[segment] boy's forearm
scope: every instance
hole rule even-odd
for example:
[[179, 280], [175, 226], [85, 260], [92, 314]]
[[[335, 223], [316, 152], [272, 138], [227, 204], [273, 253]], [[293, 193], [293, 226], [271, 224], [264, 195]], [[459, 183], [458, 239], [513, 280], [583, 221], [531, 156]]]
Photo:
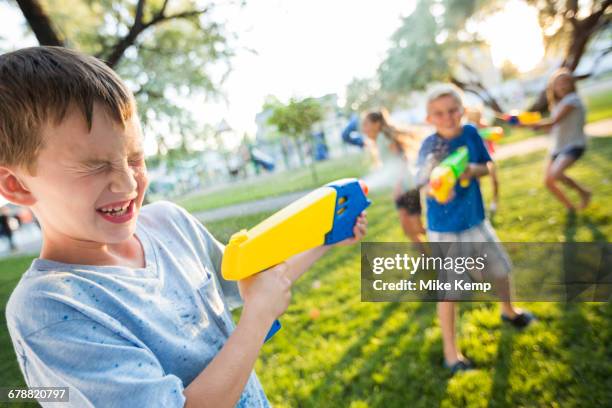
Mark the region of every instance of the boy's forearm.
[[272, 320], [261, 318], [245, 306], [239, 322], [227, 341], [213, 360], [184, 390], [186, 401], [185, 407], [189, 408], [212, 407], [233, 407], [239, 399], [246, 385], [267, 333], [272, 324]]
[[470, 164], [469, 169], [469, 176], [474, 178], [478, 178], [489, 174], [489, 169], [487, 165], [487, 164]]
[[330, 246], [323, 245], [309, 250], [305, 251], [290, 258], [286, 261], [289, 270], [288, 277], [293, 283], [300, 277], [320, 258], [330, 249]]
[[[238, 400], [247, 382], [273, 320], [262, 318], [245, 305], [240, 321], [224, 346], [212, 361], [184, 391], [186, 398], [186, 407], [233, 407]], [[287, 277], [293, 283], [311, 267], [313, 263], [323, 256], [332, 246], [322, 245], [321, 246], [305, 251], [290, 258], [286, 261], [287, 267]]]

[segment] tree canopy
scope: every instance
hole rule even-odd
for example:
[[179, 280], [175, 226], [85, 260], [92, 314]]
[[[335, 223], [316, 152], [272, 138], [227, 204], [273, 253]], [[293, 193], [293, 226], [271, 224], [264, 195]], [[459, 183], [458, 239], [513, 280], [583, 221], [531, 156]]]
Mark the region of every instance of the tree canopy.
[[[424, 88], [433, 81], [448, 81], [481, 98], [486, 105], [497, 111], [503, 110], [480, 78], [477, 66], [462, 57], [462, 50], [471, 49], [483, 45], [483, 40], [473, 28], [473, 23], [484, 20], [493, 13], [502, 9], [504, 1], [464, 0], [419, 0], [413, 13], [403, 19], [401, 26], [396, 30], [391, 39], [391, 45], [384, 60], [379, 67], [376, 78], [354, 80], [347, 89], [347, 95], [351, 95], [349, 102], [361, 106], [382, 100], [388, 105], [392, 105], [399, 95]], [[547, 54], [563, 56], [561, 65], [574, 72], [591, 40], [600, 33], [610, 28], [612, 0], [579, 1], [575, 0], [525, 0], [537, 9]], [[546, 99], [543, 91], [530, 109], [537, 110], [546, 110]], [[516, 75], [516, 70], [507, 64], [502, 73], [504, 77]], [[610, 46], [601, 52], [606, 53], [612, 51]]]
[[[219, 85], [230, 68], [229, 61], [233, 53], [228, 40], [231, 36], [216, 19], [214, 12], [217, 3], [192, 0], [103, 0], [99, 1], [65, 0], [16, 0], [29, 26], [41, 45], [67, 46], [100, 58], [117, 71], [128, 84], [136, 96], [142, 119], [148, 132], [153, 132], [161, 146], [165, 146], [168, 133], [178, 136], [184, 146], [186, 133], [203, 133], [198, 120], [175, 101], [189, 98], [204, 103], [207, 97], [216, 96]], [[160, 128], [158, 123], [164, 123], [168, 127]]]
[[322, 119], [323, 113], [322, 107], [316, 99], [312, 98], [299, 99], [291, 98], [288, 104], [277, 103], [271, 106], [272, 110], [272, 114], [268, 119], [268, 123], [277, 127], [278, 131], [283, 134], [296, 138], [302, 137], [311, 130], [313, 125]]

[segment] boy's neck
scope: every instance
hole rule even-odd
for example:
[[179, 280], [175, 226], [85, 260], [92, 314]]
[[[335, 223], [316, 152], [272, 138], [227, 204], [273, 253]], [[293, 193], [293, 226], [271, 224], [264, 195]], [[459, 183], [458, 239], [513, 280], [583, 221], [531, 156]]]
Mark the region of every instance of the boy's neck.
[[61, 237], [63, 238], [44, 236], [40, 258], [63, 263], [85, 265], [110, 266], [124, 266], [134, 268], [144, 268], [146, 263], [144, 255], [144, 251], [138, 238], [133, 234], [128, 240], [115, 244], [108, 244], [78, 240], [67, 237]]
[[451, 131], [436, 129], [437, 134], [441, 137], [448, 140], [453, 139], [461, 135], [462, 131], [462, 126], [461, 126], [456, 129]]

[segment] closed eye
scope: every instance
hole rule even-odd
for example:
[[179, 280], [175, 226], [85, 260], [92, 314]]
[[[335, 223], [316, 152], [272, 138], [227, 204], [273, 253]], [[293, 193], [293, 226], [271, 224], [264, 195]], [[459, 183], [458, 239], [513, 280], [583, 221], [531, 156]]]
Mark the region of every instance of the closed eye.
[[90, 174], [101, 173], [99, 172], [105, 171], [109, 168], [109, 164], [99, 164], [97, 165], [91, 165], [85, 166], [77, 170], [79, 173]]
[[144, 158], [140, 157], [141, 158], [137, 158], [129, 160], [128, 163], [131, 166], [142, 166], [144, 163]]

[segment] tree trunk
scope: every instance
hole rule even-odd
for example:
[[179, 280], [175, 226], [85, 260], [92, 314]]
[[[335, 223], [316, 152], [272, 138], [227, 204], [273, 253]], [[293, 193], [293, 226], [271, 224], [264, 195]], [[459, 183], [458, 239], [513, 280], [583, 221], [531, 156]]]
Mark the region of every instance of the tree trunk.
[[534, 102], [528, 109], [528, 111], [544, 113], [548, 113], [548, 102], [546, 94], [546, 88], [539, 92], [537, 99]]
[[[572, 38], [565, 57], [561, 65], [561, 67], [569, 69], [573, 73], [577, 67], [586, 49], [586, 47], [591, 36], [590, 28], [585, 30], [583, 26], [577, 23], [572, 33]], [[538, 97], [530, 107], [528, 111], [537, 111], [543, 113], [548, 112], [548, 102], [546, 94], [546, 87], [538, 95]]]
[[318, 175], [316, 169], [316, 161], [314, 156], [315, 154], [315, 144], [311, 137], [311, 153], [312, 151], [310, 165], [311, 169], [311, 173], [315, 186], [319, 183], [318, 179]]
[[128, 35], [119, 41], [113, 49], [109, 56], [103, 59], [109, 67], [114, 68], [122, 57], [127, 49], [134, 44], [137, 37], [140, 33], [142, 31], [141, 28], [137, 28], [129, 32]]
[[[600, 22], [602, 17], [606, 19], [605, 11], [612, 3], [610, 0], [606, 0], [599, 10], [586, 17], [581, 20], [575, 20], [572, 22], [565, 19], [564, 24], [571, 24], [573, 28], [571, 36], [571, 40], [566, 52], [564, 59], [561, 66], [568, 69], [573, 73], [579, 64], [582, 57], [587, 47], [589, 41], [595, 33], [604, 28], [609, 21]], [[529, 111], [536, 111], [544, 113], [548, 111], [548, 102], [546, 96], [546, 88], [541, 91], [533, 104], [529, 107]]]
[[581, 25], [577, 25], [573, 31], [572, 36], [572, 40], [569, 46], [567, 54], [561, 66], [567, 68], [572, 72], [576, 69], [585, 51], [588, 42], [591, 36], [590, 28], [585, 30]]
[[285, 166], [287, 170], [291, 168], [290, 161], [288, 143], [286, 136], [281, 136], [280, 143], [281, 151], [285, 165]]
[[23, 14], [28, 24], [34, 33], [40, 45], [55, 46], [64, 46], [64, 43], [54, 28], [48, 16], [42, 7], [38, 0], [17, 0], [17, 3]]
[[299, 136], [294, 136], [293, 139], [296, 146], [297, 151], [301, 166], [305, 166], [305, 162], [304, 155], [302, 147], [302, 144]]
[[467, 93], [468, 92], [473, 94], [480, 98], [485, 105], [491, 108], [494, 112], [499, 113], [503, 113], [503, 110], [500, 104], [480, 82], [476, 83], [462, 81], [452, 75], [450, 78], [451, 83], [458, 87]]
[[145, 0], [138, 0], [135, 11], [134, 22], [126, 36], [120, 39], [115, 45], [109, 55], [104, 58], [106, 64], [112, 68], [119, 62], [127, 48], [134, 44], [137, 37], [146, 27], [143, 22], [143, 16], [144, 12]]

